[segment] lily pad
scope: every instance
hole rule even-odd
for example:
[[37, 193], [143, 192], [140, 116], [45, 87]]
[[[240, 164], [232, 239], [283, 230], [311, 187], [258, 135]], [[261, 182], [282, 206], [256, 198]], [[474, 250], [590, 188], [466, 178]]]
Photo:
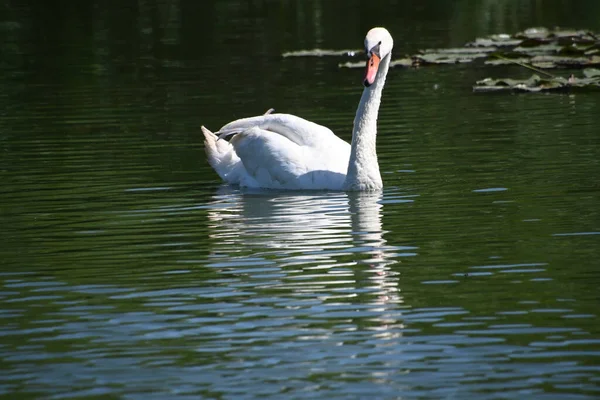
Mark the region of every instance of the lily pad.
[[545, 68], [545, 69], [562, 67], [565, 68], [579, 68], [600, 65], [600, 56], [584, 57], [571, 57], [547, 55], [539, 55], [530, 59], [530, 64], [538, 68]]
[[546, 77], [542, 78], [538, 75], [533, 75], [529, 78], [525, 80], [510, 79], [510, 78], [497, 79], [487, 78], [477, 82], [473, 88], [473, 92], [480, 93], [499, 92], [503, 91], [520, 92], [562, 91], [569, 91], [575, 89], [591, 89], [595, 90], [600, 89], [600, 70], [594, 69], [590, 71], [584, 70], [584, 77], [579, 78], [572, 75], [568, 78], [558, 76], [554, 77]]
[[410, 67], [414, 66], [414, 60], [411, 58], [408, 57], [404, 58], [398, 59], [390, 61], [390, 67]]
[[496, 47], [494, 48], [511, 46], [510, 47], [518, 46], [523, 40], [515, 38], [510, 35], [506, 34], [496, 34], [483, 38], [477, 38], [474, 42], [470, 42], [465, 45], [467, 47]]
[[485, 60], [484, 64], [489, 65], [497, 66], [500, 65], [509, 65], [526, 64], [530, 61], [530, 57], [519, 57], [515, 58], [509, 57], [504, 57], [500, 58], [492, 58]]
[[495, 52], [497, 49], [494, 47], [483, 48], [481, 49], [477, 48], [462, 47], [458, 48], [436, 49], [428, 49], [419, 51], [422, 54], [428, 54], [451, 55], [464, 55], [485, 56], [489, 53]]
[[570, 43], [561, 47], [558, 52], [558, 54], [568, 56], [584, 56], [589, 55], [600, 54], [600, 40], [598, 43], [588, 44], [574, 43]]
[[586, 78], [600, 78], [600, 69], [590, 68], [583, 70], [583, 73]]
[[587, 31], [583, 30], [561, 29], [556, 29], [551, 32], [551, 36], [557, 38], [584, 38], [590, 35], [591, 33]]
[[[537, 92], [553, 90], [569, 90], [587, 88], [597, 89], [600, 85], [600, 70], [590, 67], [600, 67], [600, 34], [585, 30], [537, 27], [533, 27], [515, 34], [500, 33], [478, 38], [462, 47], [441, 49], [430, 49], [422, 50], [415, 54], [391, 61], [390, 67], [422, 67], [427, 66], [479, 62], [489, 66], [504, 65], [518, 65], [538, 71], [546, 69], [585, 69], [582, 78], [572, 75], [568, 78], [551, 75], [545, 79], [535, 75], [526, 80], [502, 79], [487, 79], [477, 82], [473, 89], [476, 92], [510, 91]], [[357, 57], [364, 56], [364, 51], [352, 49], [341, 50], [317, 49], [294, 51], [283, 53], [283, 57], [349, 57], [349, 61], [337, 64], [341, 68], [365, 68], [365, 61]]]
[[546, 54], [554, 54], [559, 52], [563, 47], [555, 43], [543, 43], [536, 46], [532, 46], [528, 47], [522, 45], [515, 47], [512, 51], [516, 53], [531, 55]]
[[524, 64], [531, 64], [538, 68], [580, 68], [598, 65], [595, 56], [600, 56], [600, 42], [599, 35], [584, 30], [562, 29], [550, 29], [541, 27], [527, 29], [514, 35], [502, 34], [491, 35], [483, 38], [478, 38], [473, 42], [468, 43], [462, 48], [440, 49], [430, 49], [413, 56], [415, 66], [441, 64], [449, 64], [471, 62], [482, 58], [487, 65], [504, 65], [517, 63]]
[[[472, 62], [476, 57], [472, 57], [468, 55], [454, 54], [439, 54], [432, 53], [428, 54], [424, 54], [415, 56], [417, 63], [416, 65], [439, 64], [446, 64], [467, 63]], [[485, 55], [481, 56], [485, 58]]]
[[494, 52], [498, 49], [494, 47], [476, 48], [462, 47], [464, 48], [432, 49], [421, 50], [419, 54], [412, 56], [414, 62], [414, 66], [433, 64], [445, 64], [468, 63], [481, 58], [487, 58], [489, 54]]
[[516, 38], [531, 39], [543, 40], [547, 39], [550, 35], [550, 30], [544, 27], [531, 27], [522, 32], [520, 32], [514, 35]]
[[340, 68], [365, 68], [365, 61], [356, 62], [352, 61], [347, 61], [349, 62], [339, 63], [338, 66]]
[[352, 49], [342, 50], [322, 49], [316, 48], [317, 49], [303, 50], [284, 52], [281, 56], [285, 58], [290, 57], [314, 57], [335, 56], [339, 57], [342, 56], [349, 57], [353, 57], [359, 54], [363, 54], [363, 51], [359, 50]]

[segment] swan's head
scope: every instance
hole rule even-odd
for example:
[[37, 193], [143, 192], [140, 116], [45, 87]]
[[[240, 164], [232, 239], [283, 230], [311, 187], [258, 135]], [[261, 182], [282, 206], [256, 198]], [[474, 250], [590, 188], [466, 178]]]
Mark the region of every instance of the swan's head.
[[365, 51], [368, 57], [365, 75], [363, 83], [367, 87], [373, 84], [376, 78], [380, 60], [391, 54], [393, 46], [393, 40], [389, 32], [385, 28], [379, 27], [370, 29], [365, 38]]

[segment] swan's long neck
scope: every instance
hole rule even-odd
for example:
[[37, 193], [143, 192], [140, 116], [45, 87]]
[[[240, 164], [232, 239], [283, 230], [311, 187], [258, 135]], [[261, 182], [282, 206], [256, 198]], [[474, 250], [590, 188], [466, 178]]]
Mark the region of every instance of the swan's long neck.
[[347, 173], [344, 185], [344, 190], [378, 190], [382, 188], [382, 180], [380, 175], [376, 150], [377, 119], [382, 93], [392, 54], [388, 54], [381, 60], [376, 78], [371, 86], [364, 88], [354, 121], [351, 147], [351, 151]]

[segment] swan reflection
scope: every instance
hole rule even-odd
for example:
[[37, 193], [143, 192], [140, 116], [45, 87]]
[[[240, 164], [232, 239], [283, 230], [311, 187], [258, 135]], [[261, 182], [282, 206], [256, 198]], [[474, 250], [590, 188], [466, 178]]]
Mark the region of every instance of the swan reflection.
[[246, 192], [225, 185], [214, 195], [209, 211], [209, 229], [211, 241], [210, 266], [228, 273], [245, 274], [250, 278], [264, 278], [269, 281], [262, 286], [290, 292], [296, 295], [310, 294], [323, 299], [344, 298], [366, 296], [364, 304], [402, 303], [398, 288], [398, 274], [390, 268], [401, 255], [410, 255], [414, 248], [387, 245], [382, 226], [382, 193], [302, 193]]

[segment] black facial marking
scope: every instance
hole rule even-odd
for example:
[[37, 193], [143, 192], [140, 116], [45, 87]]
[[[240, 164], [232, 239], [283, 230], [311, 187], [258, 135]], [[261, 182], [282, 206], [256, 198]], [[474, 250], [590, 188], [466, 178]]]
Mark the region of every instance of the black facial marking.
[[379, 43], [372, 48], [369, 52], [370, 54], [374, 54], [381, 58], [380, 56], [380, 52], [381, 40]]

